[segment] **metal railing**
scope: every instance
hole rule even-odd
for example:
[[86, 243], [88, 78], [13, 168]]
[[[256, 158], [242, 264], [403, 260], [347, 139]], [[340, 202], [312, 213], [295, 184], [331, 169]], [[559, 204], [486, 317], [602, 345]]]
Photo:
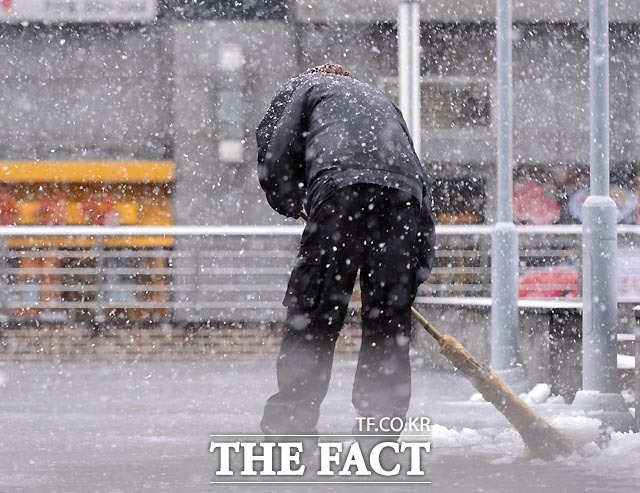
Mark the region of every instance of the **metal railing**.
[[[220, 321], [265, 321], [283, 319], [284, 311], [281, 302], [297, 249], [302, 226], [130, 227], [37, 227], [0, 227], [0, 316], [6, 320], [37, 320], [63, 323], [72, 320], [86, 320], [99, 323], [109, 320], [128, 322], [133, 320]], [[550, 299], [577, 300], [580, 292], [581, 226], [518, 226], [520, 241], [520, 297], [527, 299]], [[438, 244], [436, 265], [428, 282], [421, 287], [420, 296], [443, 301], [473, 302], [491, 296], [491, 226], [444, 225], [437, 228]], [[619, 226], [620, 271], [620, 301], [640, 301], [640, 226]], [[171, 238], [173, 247], [149, 248], [111, 245], [112, 240], [137, 237]]]

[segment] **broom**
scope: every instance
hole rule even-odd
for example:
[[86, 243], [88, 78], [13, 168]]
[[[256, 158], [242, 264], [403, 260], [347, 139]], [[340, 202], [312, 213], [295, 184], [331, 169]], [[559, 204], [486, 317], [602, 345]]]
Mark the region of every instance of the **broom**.
[[514, 427], [520, 434], [527, 448], [533, 455], [545, 459], [552, 459], [560, 455], [569, 455], [575, 447], [570, 439], [551, 426], [537, 413], [532, 409], [518, 396], [511, 389], [491, 368], [480, 362], [454, 337], [442, 334], [412, 306], [411, 313], [426, 330], [439, 344], [439, 352], [445, 356], [472, 384], [480, 393], [486, 401], [494, 405]]
[[[575, 448], [571, 440], [550, 425], [518, 396], [511, 389], [493, 370], [473, 357], [465, 347], [454, 337], [442, 334], [412, 306], [411, 313], [426, 330], [439, 343], [439, 352], [445, 356], [472, 384], [484, 398], [498, 409], [520, 434], [527, 448], [533, 455], [545, 459], [552, 459], [560, 455], [569, 455]], [[299, 216], [308, 222], [308, 215], [303, 210]]]

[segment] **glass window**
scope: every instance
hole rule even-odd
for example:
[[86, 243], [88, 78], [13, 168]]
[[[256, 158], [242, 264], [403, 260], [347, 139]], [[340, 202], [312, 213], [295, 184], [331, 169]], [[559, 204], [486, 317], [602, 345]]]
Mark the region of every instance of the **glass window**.
[[436, 217], [439, 224], [476, 224], [484, 222], [485, 191], [484, 179], [480, 178], [470, 177], [459, 179], [435, 179], [433, 189], [433, 193]]

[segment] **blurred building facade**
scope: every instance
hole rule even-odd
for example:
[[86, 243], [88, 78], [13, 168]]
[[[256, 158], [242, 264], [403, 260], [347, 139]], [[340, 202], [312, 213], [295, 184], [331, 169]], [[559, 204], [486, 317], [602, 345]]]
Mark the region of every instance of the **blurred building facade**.
[[[256, 183], [254, 130], [274, 91], [284, 80], [309, 66], [331, 61], [345, 64], [362, 79], [395, 95], [397, 74], [396, 1], [332, 0], [297, 1], [167, 0], [153, 5], [157, 15], [151, 21], [54, 22], [43, 13], [42, 19], [0, 22], [0, 76], [4, 85], [0, 97], [4, 124], [0, 128], [0, 160], [11, 163], [94, 162], [168, 161], [175, 164], [175, 182], [172, 192], [174, 221], [180, 224], [262, 224], [280, 221], [266, 207]], [[490, 222], [493, 214], [495, 147], [494, 1], [422, 2], [423, 160], [434, 168], [440, 217], [445, 222]], [[564, 217], [522, 218], [523, 222], [577, 220], [564, 204], [588, 162], [588, 78], [587, 1], [516, 2], [514, 9], [514, 155], [516, 180], [528, 178], [544, 183], [545, 192], [567, 209]], [[615, 184], [638, 191], [636, 162], [640, 160], [640, 127], [636, 117], [640, 99], [640, 56], [640, 0], [628, 0], [611, 6], [611, 155]]]
[[[2, 224], [94, 224], [161, 225], [278, 224], [286, 222], [268, 208], [256, 179], [254, 130], [276, 89], [288, 78], [310, 66], [328, 62], [343, 63], [361, 79], [379, 87], [394, 97], [397, 93], [397, 0], [164, 0], [139, 2], [151, 10], [151, 16], [95, 14], [82, 17], [35, 10], [20, 18], [11, 13], [15, 2], [3, 2], [0, 26], [0, 115], [0, 217]], [[589, 158], [588, 2], [584, 0], [515, 2], [513, 39], [515, 207], [516, 221], [539, 224], [579, 222]], [[494, 216], [496, 127], [494, 1], [422, 1], [422, 160], [432, 168], [439, 223], [490, 223]], [[640, 0], [628, 0], [611, 5], [611, 165], [621, 222], [637, 224], [640, 181]], [[181, 249], [179, 244], [130, 243], [129, 247]]]

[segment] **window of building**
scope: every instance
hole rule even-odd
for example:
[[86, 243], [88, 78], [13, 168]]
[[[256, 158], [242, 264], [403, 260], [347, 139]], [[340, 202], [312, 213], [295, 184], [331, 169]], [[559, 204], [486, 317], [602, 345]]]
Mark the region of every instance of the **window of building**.
[[[423, 77], [421, 84], [421, 124], [424, 131], [456, 131], [488, 129], [492, 122], [492, 110], [491, 87], [487, 80], [474, 78], [460, 77], [443, 77], [427, 78]], [[398, 78], [386, 78], [383, 83], [383, 89], [395, 103], [399, 104]]]
[[470, 177], [459, 179], [435, 179], [433, 186], [434, 210], [439, 224], [478, 224], [484, 222], [485, 186], [483, 178]]
[[453, 130], [468, 129], [476, 127], [488, 127], [491, 123], [491, 105], [490, 88], [488, 82], [463, 79], [439, 79], [423, 81], [421, 94], [423, 113], [422, 121], [425, 129], [438, 130]]
[[205, 19], [248, 20], [284, 20], [288, 12], [286, 0], [175, 0], [175, 7], [171, 10], [176, 17], [190, 20]]
[[[486, 296], [489, 276], [488, 238], [471, 235], [443, 235], [438, 238], [439, 247], [433, 272], [426, 284], [421, 287], [421, 294], [432, 296]], [[434, 210], [438, 224], [478, 224], [484, 222], [485, 184], [483, 178], [468, 177], [464, 178], [441, 178], [434, 181], [433, 188]]]

